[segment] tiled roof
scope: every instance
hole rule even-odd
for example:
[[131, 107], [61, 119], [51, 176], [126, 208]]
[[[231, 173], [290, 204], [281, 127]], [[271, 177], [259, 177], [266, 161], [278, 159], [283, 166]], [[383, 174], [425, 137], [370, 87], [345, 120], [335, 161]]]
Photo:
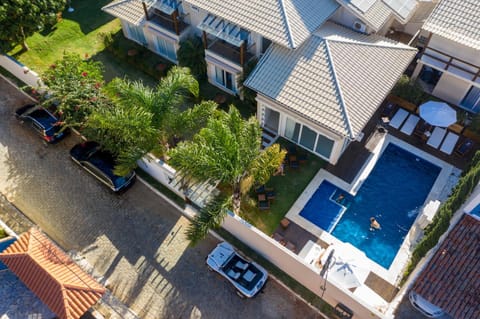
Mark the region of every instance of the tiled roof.
[[479, 50], [480, 48], [480, 4], [479, 0], [441, 0], [428, 19], [424, 24], [423, 29], [464, 45]]
[[414, 284], [412, 289], [417, 293], [430, 302], [440, 307], [451, 316], [456, 319], [471, 318], [480, 318], [480, 221], [469, 215], [465, 214], [459, 222], [453, 228], [447, 236], [435, 254]]
[[26, 286], [32, 291], [61, 319], [77, 319], [99, 300], [106, 290], [79, 267], [62, 251], [37, 229], [32, 228], [21, 236], [17, 241], [0, 254], [0, 259], [11, 271], [15, 273]]
[[385, 4], [382, 1], [378, 0], [365, 12], [361, 11], [353, 5], [351, 0], [338, 0], [336, 1], [345, 7], [361, 20], [363, 21], [373, 29], [378, 30], [385, 24], [392, 14], [392, 10]]
[[405, 45], [397, 43], [379, 36], [361, 34], [332, 23], [328, 22], [298, 49], [290, 50], [274, 44], [269, 48], [245, 83], [246, 86], [270, 98], [306, 119], [331, 130], [338, 134], [354, 138], [358, 135], [382, 102], [415, 55], [416, 50]]
[[300, 45], [321, 25], [336, 11], [339, 6], [334, 0], [265, 0], [261, 1], [243, 0], [187, 0], [188, 3], [201, 8], [217, 16], [227, 20], [243, 28], [260, 34], [264, 37], [276, 43], [289, 48], [294, 48]]
[[[145, 14], [141, 0], [117, 0], [103, 7], [102, 6], [102, 10], [109, 14], [122, 20], [124, 20], [132, 24], [137, 25], [141, 24], [145, 19]], [[145, 2], [148, 9], [156, 0], [147, 0], [143, 2]]]

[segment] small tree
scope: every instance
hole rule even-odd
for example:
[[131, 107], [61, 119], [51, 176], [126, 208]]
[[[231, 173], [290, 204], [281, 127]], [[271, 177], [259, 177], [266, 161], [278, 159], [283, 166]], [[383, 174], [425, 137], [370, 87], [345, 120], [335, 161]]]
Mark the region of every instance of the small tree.
[[58, 111], [61, 118], [68, 126], [73, 126], [82, 127], [92, 110], [110, 103], [101, 92], [101, 88], [104, 84], [102, 72], [103, 67], [101, 63], [89, 60], [82, 60], [78, 54], [65, 53], [62, 60], [54, 62], [42, 76], [42, 80], [49, 88], [50, 98], [44, 102], [47, 106], [52, 103], [58, 104]]
[[65, 7], [65, 0], [32, 0], [28, 1], [22, 0], [2, 0], [0, 3], [0, 32], [0, 39], [10, 43], [12, 42], [21, 44], [24, 50], [28, 50], [28, 46], [26, 43], [26, 38], [48, 26], [54, 25], [57, 20], [57, 13], [61, 12]]
[[180, 47], [177, 53], [180, 66], [181, 65], [189, 68], [194, 76], [199, 80], [206, 78], [206, 71], [205, 52], [202, 41], [199, 37], [190, 37], [180, 43]]

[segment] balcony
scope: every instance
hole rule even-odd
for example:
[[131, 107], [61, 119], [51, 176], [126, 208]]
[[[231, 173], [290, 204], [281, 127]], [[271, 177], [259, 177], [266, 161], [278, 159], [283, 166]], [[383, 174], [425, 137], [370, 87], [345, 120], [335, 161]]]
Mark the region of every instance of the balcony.
[[159, 10], [154, 9], [150, 16], [149, 21], [159, 26], [163, 29], [168, 31], [178, 36], [182, 34], [190, 25], [186, 23], [177, 15], [177, 26], [175, 26], [175, 22], [174, 17], [175, 17], [175, 13], [171, 15], [166, 14]]
[[216, 40], [208, 46], [207, 50], [223, 58], [228, 60], [237, 65], [243, 67], [242, 62], [245, 64], [255, 56], [249, 52], [245, 49], [243, 61], [241, 57], [241, 48], [235, 46], [230, 44], [225, 41], [221, 40]]

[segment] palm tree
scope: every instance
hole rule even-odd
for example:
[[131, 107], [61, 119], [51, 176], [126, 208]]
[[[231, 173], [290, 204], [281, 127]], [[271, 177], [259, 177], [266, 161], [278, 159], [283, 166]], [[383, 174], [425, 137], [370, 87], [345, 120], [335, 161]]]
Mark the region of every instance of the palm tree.
[[85, 133], [89, 138], [97, 140], [107, 149], [119, 157], [115, 170], [117, 174], [122, 175], [135, 168], [139, 159], [152, 150], [162, 154], [167, 149], [170, 141], [176, 136], [190, 136], [204, 126], [216, 107], [215, 102], [203, 102], [181, 113], [180, 108], [189, 97], [198, 97], [199, 90], [198, 83], [191, 75], [187, 68], [174, 67], [160, 82], [156, 89], [145, 86], [142, 82], [132, 82], [125, 79], [114, 79], [104, 90], [114, 103], [114, 107], [98, 108], [90, 115], [86, 125]]
[[177, 169], [188, 180], [200, 182], [214, 180], [219, 182], [219, 187], [224, 190], [223, 194], [204, 207], [194, 220], [187, 231], [187, 235], [192, 244], [196, 243], [207, 235], [209, 229], [218, 227], [229, 210], [239, 215], [241, 208], [242, 197], [247, 194], [254, 184], [265, 184], [284, 160], [285, 153], [277, 143], [261, 152], [261, 129], [257, 120], [253, 117], [247, 120], [243, 119], [238, 111], [234, 106], [230, 106], [229, 112], [218, 111], [215, 116], [209, 119], [206, 127], [202, 129], [191, 141], [183, 142], [168, 152], [170, 159], [169, 163]]

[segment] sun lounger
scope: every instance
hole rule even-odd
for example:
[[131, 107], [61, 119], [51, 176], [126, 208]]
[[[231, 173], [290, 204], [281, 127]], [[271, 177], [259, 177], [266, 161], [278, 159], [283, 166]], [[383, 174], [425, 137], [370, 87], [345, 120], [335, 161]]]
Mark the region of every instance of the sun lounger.
[[435, 148], [438, 148], [446, 134], [446, 129], [438, 127], [435, 127], [434, 131], [433, 132], [427, 142], [427, 144]]
[[396, 129], [397, 129], [400, 127], [407, 117], [409, 113], [405, 110], [401, 108], [399, 108], [391, 120], [389, 124], [391, 126]]
[[463, 142], [459, 144], [455, 150], [455, 154], [459, 156], [463, 156], [469, 152], [470, 152], [473, 147], [474, 143], [473, 141], [467, 138]]
[[449, 155], [453, 152], [455, 146], [460, 136], [454, 133], [450, 132], [447, 135], [440, 148], [440, 152], [441, 151]]
[[406, 121], [401, 128], [401, 130], [400, 131], [408, 135], [411, 135], [420, 119], [419, 117], [413, 114], [410, 114], [407, 119]]
[[396, 104], [392, 102], [388, 102], [385, 106], [382, 112], [381, 116], [382, 118], [385, 117], [389, 119], [391, 118], [396, 108]]

